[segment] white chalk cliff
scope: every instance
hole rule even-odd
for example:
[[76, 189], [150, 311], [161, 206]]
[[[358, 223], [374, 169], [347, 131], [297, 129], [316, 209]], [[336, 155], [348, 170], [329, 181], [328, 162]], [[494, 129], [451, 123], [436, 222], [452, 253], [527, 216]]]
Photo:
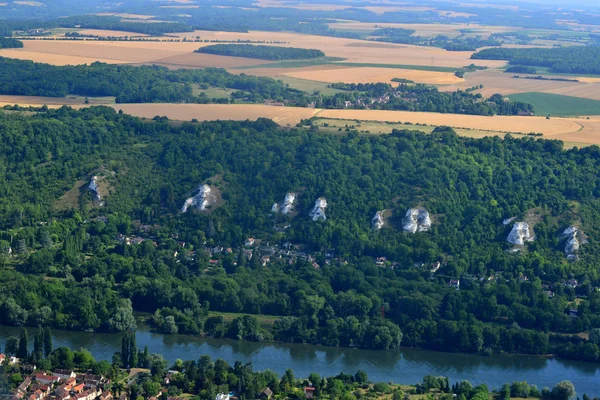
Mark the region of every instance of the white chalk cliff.
[[378, 230], [380, 230], [384, 225], [384, 220], [383, 213], [382, 211], [378, 211], [372, 219], [371, 222], [373, 229]]
[[211, 202], [211, 189], [209, 185], [203, 184], [198, 187], [198, 193], [194, 196], [187, 199], [182, 207], [181, 212], [185, 213], [190, 207], [194, 206], [197, 210], [202, 211], [206, 210], [207, 206], [209, 206]]
[[516, 222], [508, 236], [507, 241], [515, 245], [521, 245], [521, 246], [525, 244], [525, 242], [530, 242], [534, 240], [534, 236], [531, 233], [527, 222]]
[[318, 221], [319, 219], [326, 220], [325, 210], [327, 207], [327, 202], [325, 198], [318, 198], [315, 202], [315, 204], [312, 210], [309, 214], [313, 221]]
[[284, 215], [288, 214], [293, 210], [295, 203], [296, 198], [296, 194], [294, 193], [287, 193], [282, 204], [280, 205], [276, 203], [273, 204], [272, 208], [272, 212], [276, 213], [280, 212]]
[[581, 238], [581, 233], [575, 226], [570, 226], [565, 229], [562, 236], [566, 239], [565, 250], [564, 250], [566, 255], [569, 260], [577, 260], [577, 254], [581, 246], [584, 242], [580, 240]]
[[98, 178], [97, 176], [93, 176], [88, 186], [88, 190], [92, 192], [93, 198], [96, 203], [100, 206], [104, 206], [104, 202], [98, 188]]
[[412, 233], [421, 232], [425, 232], [429, 230], [432, 223], [428, 211], [426, 210], [411, 208], [406, 212], [405, 216], [402, 220], [402, 227], [404, 231]]

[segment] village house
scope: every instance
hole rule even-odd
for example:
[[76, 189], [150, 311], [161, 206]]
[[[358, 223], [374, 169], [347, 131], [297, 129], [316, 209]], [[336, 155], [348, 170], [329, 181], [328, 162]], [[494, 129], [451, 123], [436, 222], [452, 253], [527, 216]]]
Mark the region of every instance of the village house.
[[60, 381], [60, 377], [52, 375], [48, 375], [44, 373], [39, 373], [35, 375], [35, 380], [40, 383], [51, 385]]
[[99, 400], [113, 400], [113, 396], [111, 392], [107, 391], [105, 391], [99, 396]]
[[457, 290], [461, 289], [460, 288], [460, 280], [458, 279], [453, 279], [449, 281], [449, 286], [455, 288]]
[[273, 394], [273, 392], [267, 387], [259, 394], [259, 398], [262, 399], [267, 399], [267, 400], [271, 398]]
[[76, 376], [75, 372], [71, 370], [68, 370], [58, 369], [53, 371], [54, 376], [56, 376], [65, 381], [69, 379], [70, 378], [75, 378]]
[[215, 400], [230, 400], [231, 398], [230, 394], [226, 394], [220, 393], [216, 396]]
[[28, 389], [32, 382], [30, 378], [31, 377], [26, 377], [24, 381], [18, 386], [17, 391], [17, 392], [26, 393]]
[[0, 364], [1, 366], [4, 362], [6, 358], [7, 357], [3, 354], [0, 354]]
[[254, 246], [255, 242], [255, 239], [251, 237], [247, 239], [246, 240], [244, 245], [247, 247], [251, 247]]
[[430, 271], [431, 273], [435, 273], [436, 272], [440, 269], [441, 265], [440, 261], [436, 261], [436, 262], [432, 264], [432, 267]]
[[304, 390], [305, 397], [308, 399], [311, 399], [315, 397], [315, 388], [311, 387], [305, 387]]

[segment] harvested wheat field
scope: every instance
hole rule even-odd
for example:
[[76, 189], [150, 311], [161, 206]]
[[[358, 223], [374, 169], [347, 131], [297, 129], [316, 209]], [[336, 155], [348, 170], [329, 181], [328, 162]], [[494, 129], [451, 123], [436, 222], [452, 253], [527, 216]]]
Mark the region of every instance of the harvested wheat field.
[[103, 37], [147, 37], [150, 35], [140, 33], [136, 33], [124, 31], [109, 30], [91, 29], [82, 29], [77, 31], [78, 33], [84, 35], [91, 35]]
[[[200, 36], [204, 40], [222, 40], [231, 41], [244, 40], [269, 42], [274, 41], [283, 42], [272, 46], [296, 47], [322, 50], [327, 56], [343, 58], [347, 62], [368, 64], [372, 63], [383, 64], [417, 65], [431, 67], [444, 67], [459, 68], [472, 63], [494, 67], [505, 65], [505, 61], [470, 60], [471, 52], [451, 52], [437, 48], [373, 42], [349, 39], [290, 33], [279, 33], [253, 31], [245, 33], [233, 32], [197, 31], [177, 34], [160, 41], [98, 41], [32, 40], [24, 41], [24, 49], [0, 49], [0, 56], [18, 58], [51, 63], [59, 65], [88, 63], [94, 60], [112, 63], [150, 63], [172, 57], [192, 54], [195, 49], [213, 44], [177, 41], [168, 41], [179, 38]], [[238, 59], [228, 64], [249, 65], [247, 60], [242, 64]], [[107, 34], [111, 31], [95, 31]]]
[[[178, 55], [161, 59], [153, 60], [152, 63], [158, 65], [164, 66], [175, 69], [182, 68], [203, 68], [207, 67], [234, 68], [268, 64], [269, 62], [262, 60], [238, 57], [221, 56], [217, 55], [198, 53], [186, 53], [184, 54]], [[254, 70], [252, 70], [252, 74], [254, 74]]]
[[[505, 65], [505, 61], [481, 60], [470, 60], [471, 52], [451, 52], [438, 48], [386, 43], [384, 48], [381, 43], [355, 39], [337, 38], [293, 33], [252, 31], [245, 33], [234, 32], [196, 31], [177, 34], [180, 38], [200, 36], [204, 40], [224, 40], [233, 41], [238, 40], [265, 41], [276, 41], [285, 42], [285, 44], [273, 44], [274, 46], [293, 47], [313, 49], [318, 49], [324, 52], [326, 56], [344, 58], [346, 62], [359, 63], [367, 63], [413, 65], [460, 68], [472, 64], [493, 67], [499, 67]], [[211, 43], [195, 43], [196, 47], [211, 45]]]
[[[484, 97], [488, 97], [496, 93], [500, 93], [504, 95], [529, 92], [537, 92], [557, 94], [591, 99], [600, 100], [600, 79], [596, 78], [588, 78], [566, 77], [570, 79], [581, 79], [581, 82], [571, 82], [530, 79], [518, 79], [511, 77], [516, 74], [509, 73], [505, 73], [495, 70], [486, 70], [466, 74], [464, 82], [443, 88], [443, 90], [451, 91], [458, 89], [465, 89], [482, 84], [484, 88], [476, 93], [481, 93]], [[549, 76], [547, 77], [559, 78], [559, 76]]]
[[200, 121], [211, 120], [255, 120], [262, 117], [271, 119], [283, 126], [294, 125], [303, 119], [311, 118], [318, 110], [308, 108], [286, 107], [280, 107], [252, 104], [236, 104], [232, 105], [216, 104], [159, 104], [149, 103], [147, 104], [119, 104], [111, 105], [114, 109], [121, 110], [125, 113], [144, 118], [152, 118], [157, 115], [162, 116], [166, 116], [170, 119], [179, 120], [187, 120], [196, 119]]
[[79, 64], [88, 64], [95, 61], [117, 64], [126, 63], [143, 63], [192, 52], [197, 46], [192, 43], [144, 42], [110, 41], [78, 41], [62, 40], [34, 41], [24, 41], [24, 49], [0, 49], [0, 56], [43, 62], [56, 65]]
[[512, 32], [520, 30], [521, 28], [502, 26], [489, 26], [485, 25], [460, 23], [454, 24], [415, 24], [393, 23], [375, 23], [348, 21], [339, 21], [341, 22], [330, 23], [329, 27], [333, 29], [369, 32], [381, 28], [394, 28], [411, 29], [415, 31], [415, 35], [432, 37], [440, 35], [444, 35], [450, 37], [456, 37], [460, 35], [462, 30], [467, 30], [471, 34], [478, 35], [484, 38], [488, 37], [494, 33]]
[[341, 82], [346, 83], [366, 83], [381, 82], [392, 83], [392, 78], [402, 78], [411, 80], [420, 83], [443, 85], [461, 83], [464, 79], [456, 77], [453, 73], [447, 72], [443, 72], [412, 70], [405, 69], [383, 68], [365, 67], [353, 68], [326, 69], [301, 70], [292, 72], [281, 71], [282, 75], [301, 79], [331, 83]]

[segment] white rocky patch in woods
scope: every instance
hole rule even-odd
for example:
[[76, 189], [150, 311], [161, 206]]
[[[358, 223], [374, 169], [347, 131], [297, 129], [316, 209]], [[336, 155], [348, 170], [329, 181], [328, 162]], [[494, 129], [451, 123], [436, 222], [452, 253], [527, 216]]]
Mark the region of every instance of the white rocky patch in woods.
[[525, 244], [525, 242], [530, 242], [534, 240], [534, 236], [531, 234], [529, 226], [527, 222], [516, 222], [508, 236], [507, 241], [512, 244], [521, 246]]
[[378, 230], [380, 230], [384, 225], [384, 220], [383, 213], [382, 211], [378, 211], [372, 219], [371, 222], [373, 229]]
[[318, 221], [319, 219], [326, 220], [325, 210], [327, 207], [327, 202], [325, 198], [318, 198], [315, 202], [315, 204], [312, 210], [309, 214], [313, 221]]
[[411, 208], [406, 212], [405, 216], [402, 220], [402, 227], [404, 231], [412, 233], [421, 232], [425, 232], [429, 230], [432, 224], [430, 216], [428, 211], [426, 210]]
[[275, 213], [280, 212], [284, 215], [288, 215], [293, 209], [295, 204], [296, 197], [296, 193], [287, 193], [284, 199], [284, 202], [280, 205], [276, 203], [273, 204], [272, 209], [271, 211]]
[[94, 175], [91, 179], [90, 184], [89, 182], [88, 190], [91, 191], [94, 199], [97, 203], [98, 202], [101, 206], [105, 204], [102, 200], [101, 194], [100, 194], [98, 186], [98, 177]]
[[577, 254], [581, 246], [581, 245], [585, 243], [585, 239], [583, 239], [583, 236], [579, 229], [573, 226], [568, 226], [564, 231], [561, 238], [566, 239], [565, 248], [564, 250], [568, 260], [574, 261], [578, 259], [578, 255]]
[[204, 211], [211, 203], [212, 199], [210, 186], [206, 184], [201, 184], [198, 189], [198, 193], [194, 196], [187, 199], [182, 207], [181, 212], [185, 213], [190, 207], [194, 207], [200, 211]]

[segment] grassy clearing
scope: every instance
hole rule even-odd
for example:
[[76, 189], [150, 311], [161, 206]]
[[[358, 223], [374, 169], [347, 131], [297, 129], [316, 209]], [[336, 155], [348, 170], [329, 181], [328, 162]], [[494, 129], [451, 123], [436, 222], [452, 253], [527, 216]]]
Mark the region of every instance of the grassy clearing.
[[226, 320], [224, 321], [230, 322], [235, 319], [240, 317], [247, 316], [251, 316], [257, 318], [262, 327], [268, 327], [272, 326], [277, 319], [281, 318], [280, 316], [266, 315], [253, 315], [241, 313], [233, 313], [221, 312], [209, 311], [209, 316], [221, 316]]
[[208, 89], [200, 89], [198, 85], [194, 85], [192, 92], [195, 97], [199, 95], [204, 92], [209, 99], [216, 98], [214, 99], [230, 98], [232, 93], [238, 90], [233, 89], [225, 89], [213, 87], [209, 87]]
[[283, 76], [285, 77], [277, 77], [274, 79], [280, 80], [289, 85], [290, 88], [301, 90], [311, 94], [315, 91], [319, 91], [322, 95], [333, 95], [344, 92], [344, 91], [327, 87], [329, 83], [291, 77]]
[[[318, 127], [320, 132], [331, 134], [345, 134], [353, 129], [363, 134], [377, 135], [390, 134], [393, 129], [402, 130], [418, 130], [426, 133], [430, 133], [434, 130], [436, 126], [432, 125], [415, 124], [399, 122], [386, 122], [366, 121], [342, 119], [316, 118], [313, 123]], [[461, 136], [478, 138], [488, 136], [495, 136], [500, 133], [491, 131], [472, 129], [462, 129], [456, 128], [455, 131]], [[517, 137], [522, 135], [512, 134]]]
[[600, 115], [600, 101], [575, 97], [546, 93], [532, 92], [522, 93], [508, 96], [511, 100], [524, 102], [532, 104], [537, 115], [565, 116], [590, 115]]

